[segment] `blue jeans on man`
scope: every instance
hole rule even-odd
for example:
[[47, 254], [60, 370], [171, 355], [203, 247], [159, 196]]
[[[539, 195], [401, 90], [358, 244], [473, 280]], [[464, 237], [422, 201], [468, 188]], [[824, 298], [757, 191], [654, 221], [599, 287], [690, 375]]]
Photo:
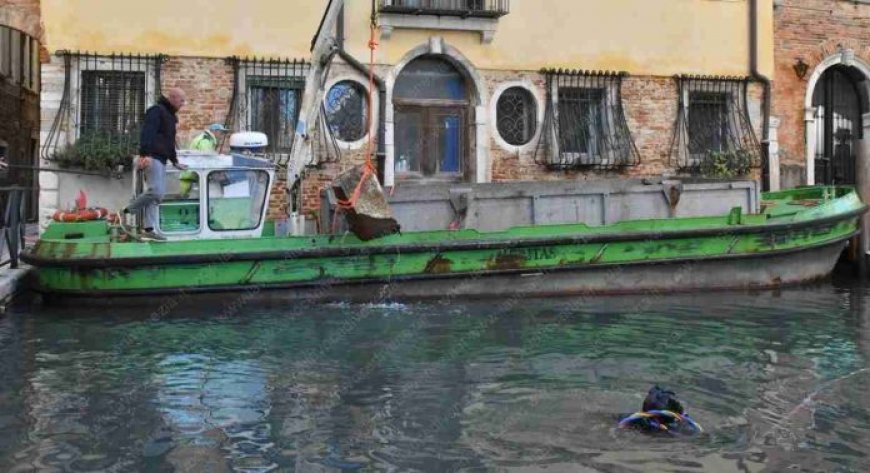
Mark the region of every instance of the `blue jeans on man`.
[[158, 207], [162, 200], [166, 192], [166, 186], [165, 163], [151, 157], [150, 164], [145, 170], [145, 176], [147, 187], [146, 191], [133, 199], [127, 207], [126, 210], [130, 212], [141, 210], [145, 212], [143, 226], [144, 230], [157, 232], [159, 221]]

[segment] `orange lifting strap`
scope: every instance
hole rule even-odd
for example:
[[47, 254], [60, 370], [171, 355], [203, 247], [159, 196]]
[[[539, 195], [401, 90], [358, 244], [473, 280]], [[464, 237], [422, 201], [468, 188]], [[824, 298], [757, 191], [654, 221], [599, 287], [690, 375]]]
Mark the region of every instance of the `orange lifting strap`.
[[[349, 199], [340, 199], [336, 202], [338, 207], [344, 209], [350, 209], [355, 206], [361, 194], [365, 181], [376, 173], [376, 169], [373, 158], [374, 148], [374, 133], [368, 133], [363, 174]], [[367, 108], [367, 123], [371, 127], [372, 119], [372, 108], [373, 100], [374, 78], [375, 52], [379, 44], [377, 41], [377, 3], [373, 2], [370, 26], [370, 38], [368, 45], [370, 51], [369, 74], [369, 83], [367, 93], [367, 98], [369, 106]]]

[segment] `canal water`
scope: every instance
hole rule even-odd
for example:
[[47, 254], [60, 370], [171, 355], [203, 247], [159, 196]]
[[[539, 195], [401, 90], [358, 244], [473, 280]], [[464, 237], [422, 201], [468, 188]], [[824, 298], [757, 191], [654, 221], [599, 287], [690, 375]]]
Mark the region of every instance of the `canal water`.
[[[196, 301], [164, 301], [156, 310], [141, 307], [21, 306], [0, 319], [0, 471], [245, 471], [337, 472], [342, 471], [670, 472], [867, 472], [870, 464], [870, 287], [837, 280], [774, 292], [556, 299], [506, 299], [493, 301], [315, 305], [281, 302], [259, 294]], [[639, 409], [646, 390], [656, 382], [676, 390], [706, 432], [693, 438], [650, 437], [614, 428], [619, 416]]]

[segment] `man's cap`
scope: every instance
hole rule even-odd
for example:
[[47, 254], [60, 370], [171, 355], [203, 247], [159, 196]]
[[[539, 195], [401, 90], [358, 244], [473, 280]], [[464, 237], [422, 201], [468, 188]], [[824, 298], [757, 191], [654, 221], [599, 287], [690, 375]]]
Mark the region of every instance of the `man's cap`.
[[208, 130], [210, 131], [214, 131], [223, 132], [230, 131], [226, 128], [225, 128], [223, 124], [215, 123], [216, 124], [209, 125]]

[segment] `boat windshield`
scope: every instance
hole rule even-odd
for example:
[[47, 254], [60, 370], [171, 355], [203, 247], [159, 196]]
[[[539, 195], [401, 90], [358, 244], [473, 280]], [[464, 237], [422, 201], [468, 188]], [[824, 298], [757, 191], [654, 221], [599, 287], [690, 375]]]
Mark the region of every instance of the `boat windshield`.
[[208, 226], [213, 231], [228, 231], [251, 230], [260, 226], [266, 198], [270, 183], [269, 175], [266, 171], [258, 170], [209, 171], [207, 188], [208, 202]]
[[165, 234], [178, 234], [199, 232], [200, 228], [200, 174], [192, 170], [180, 171], [173, 170], [166, 173], [166, 192], [159, 207], [159, 227], [161, 232]]

